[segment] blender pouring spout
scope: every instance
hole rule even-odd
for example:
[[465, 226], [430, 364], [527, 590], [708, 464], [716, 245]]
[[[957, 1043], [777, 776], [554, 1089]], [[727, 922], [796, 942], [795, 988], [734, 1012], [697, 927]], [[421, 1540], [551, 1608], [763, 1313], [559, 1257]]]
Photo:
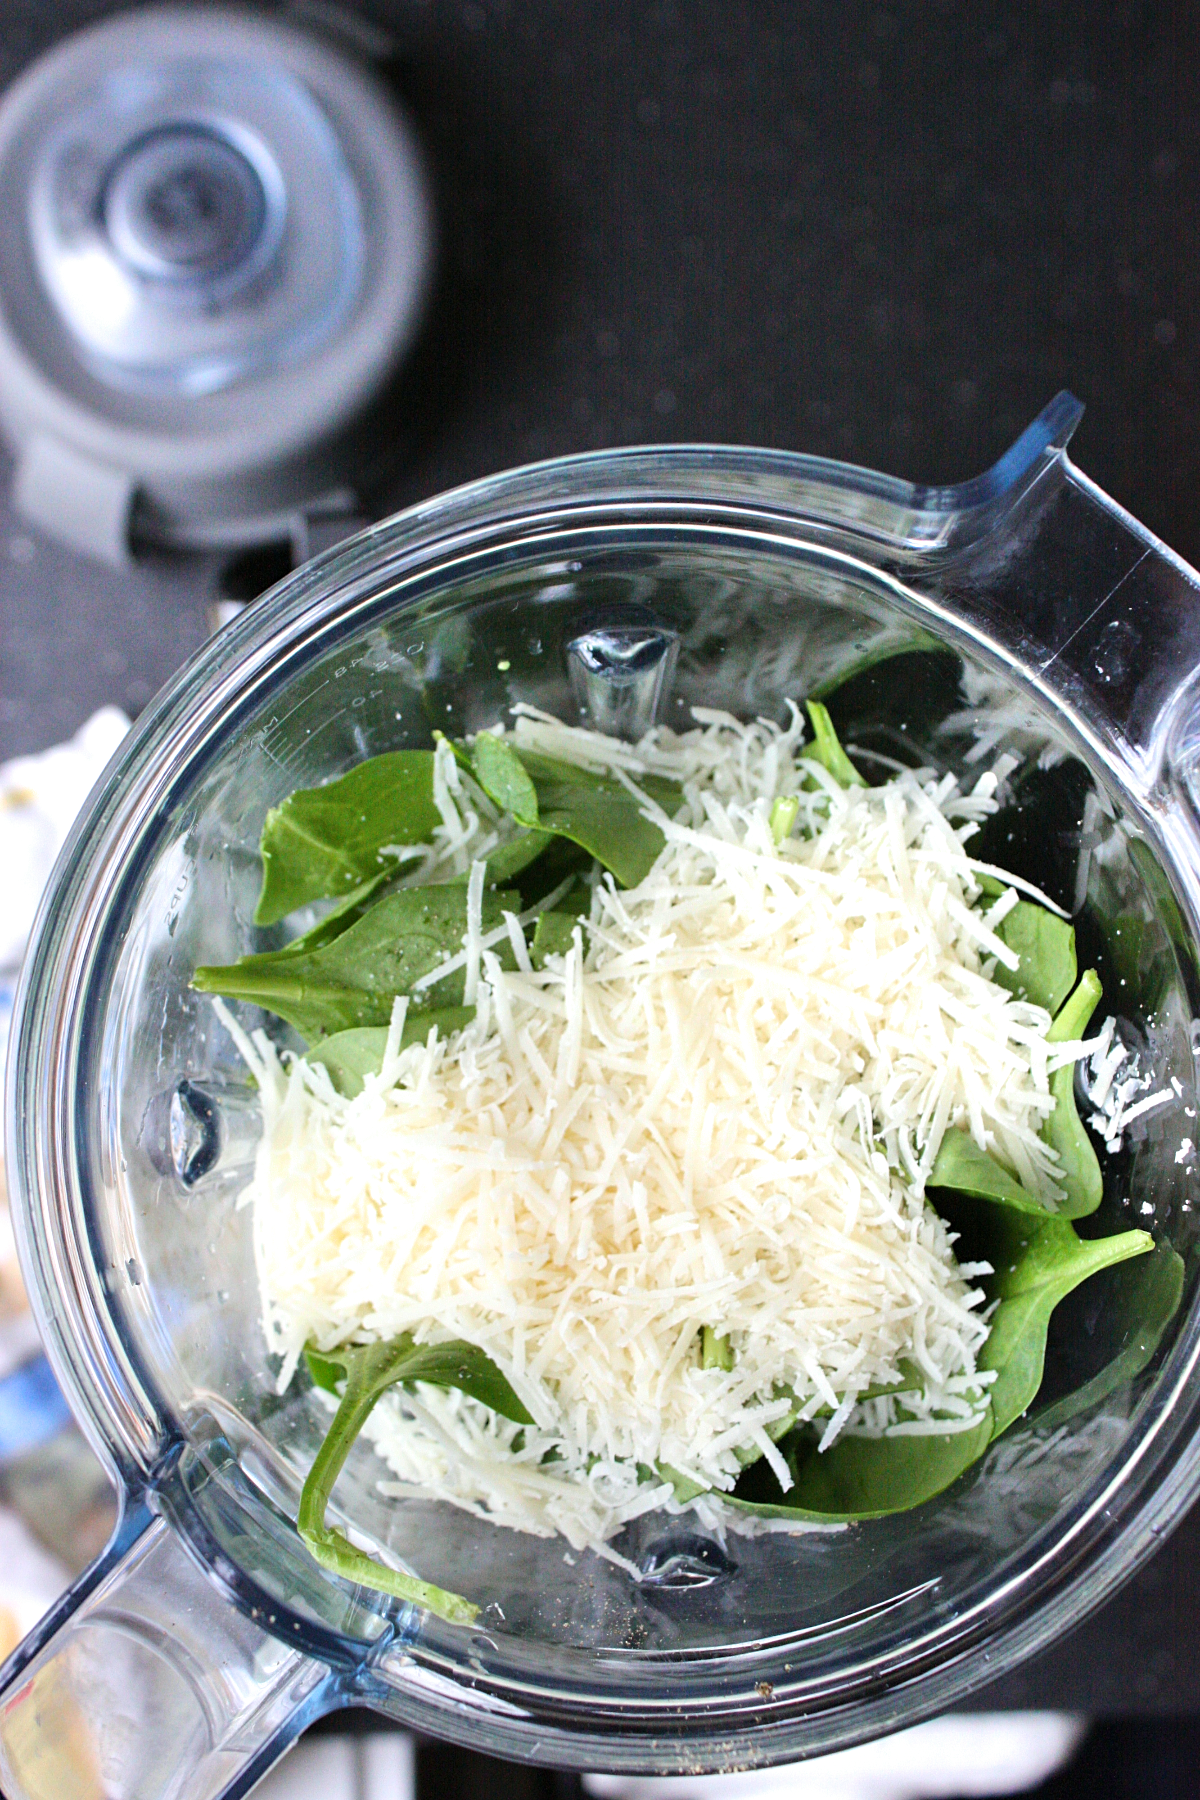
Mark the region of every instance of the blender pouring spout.
[[1148, 799], [1166, 770], [1183, 714], [1192, 714], [1200, 661], [1200, 576], [1073, 463], [1065, 448], [1084, 408], [1065, 391], [1054, 399], [991, 470], [955, 489], [923, 491], [920, 505], [941, 521], [937, 546], [914, 581], [924, 596], [942, 601], [949, 617], [997, 655], [1007, 676], [1074, 724], [1099, 761]]

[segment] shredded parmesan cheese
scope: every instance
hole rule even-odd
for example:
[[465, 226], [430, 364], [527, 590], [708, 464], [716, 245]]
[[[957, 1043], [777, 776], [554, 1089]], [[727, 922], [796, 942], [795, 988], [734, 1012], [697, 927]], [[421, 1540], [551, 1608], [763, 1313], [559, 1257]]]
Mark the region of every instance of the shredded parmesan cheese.
[[[501, 1368], [536, 1422], [521, 1429], [455, 1390], [391, 1391], [366, 1427], [396, 1478], [385, 1491], [434, 1495], [495, 1521], [597, 1548], [641, 1511], [684, 1504], [679, 1476], [705, 1492], [691, 1503], [708, 1519], [750, 1455], [762, 1454], [786, 1488], [792, 1478], [774, 1440], [793, 1418], [820, 1420], [822, 1449], [844, 1432], [944, 1432], [973, 1426], [987, 1391], [975, 1363], [987, 1332], [978, 1264], [963, 1267], [923, 1188], [946, 1130], [964, 1128], [1053, 1206], [1057, 1160], [1040, 1135], [1053, 1103], [1048, 1078], [1083, 1047], [1046, 1045], [1050, 1017], [989, 979], [996, 958], [1013, 959], [994, 931], [1006, 907], [976, 910], [981, 888], [965, 842], [996, 804], [993, 774], [962, 795], [951, 777], [903, 770], [881, 787], [842, 789], [803, 749], [798, 716], [784, 729], [696, 709], [697, 729], [678, 736], [661, 728], [633, 747], [521, 710], [513, 741], [637, 783], [648, 772], [681, 780], [686, 802], [673, 820], [643, 801], [666, 843], [647, 879], [628, 892], [603, 877], [569, 951], [536, 971], [518, 947], [517, 920], [481, 934], [482, 861], [497, 824], [449, 758], [436, 763], [442, 863], [469, 875], [465, 968], [477, 1018], [465, 1031], [396, 1051], [404, 1011], [396, 1013], [383, 1069], [354, 1100], [338, 1096], [323, 1068], [281, 1061], [264, 1035], [239, 1040], [261, 1086], [264, 1129], [250, 1200], [268, 1337], [288, 1382], [304, 1346], [397, 1336], [473, 1342]], [[730, 1341], [733, 1370], [701, 1366], [698, 1336], [706, 1325]], [[902, 1378], [902, 1365], [923, 1384], [902, 1402], [861, 1396]], [[795, 802], [792, 832], [776, 843], [770, 813], [781, 796]], [[519, 967], [504, 972], [491, 945], [511, 940]]]
[[1080, 1086], [1094, 1109], [1088, 1122], [1103, 1136], [1106, 1149], [1111, 1153], [1119, 1152], [1123, 1146], [1125, 1134], [1137, 1120], [1178, 1098], [1167, 1088], [1148, 1094], [1155, 1081], [1154, 1073], [1142, 1073], [1138, 1052], [1130, 1052], [1117, 1033], [1116, 1019], [1110, 1016], [1105, 1021], [1098, 1036], [1087, 1044], [1088, 1055], [1080, 1069]]

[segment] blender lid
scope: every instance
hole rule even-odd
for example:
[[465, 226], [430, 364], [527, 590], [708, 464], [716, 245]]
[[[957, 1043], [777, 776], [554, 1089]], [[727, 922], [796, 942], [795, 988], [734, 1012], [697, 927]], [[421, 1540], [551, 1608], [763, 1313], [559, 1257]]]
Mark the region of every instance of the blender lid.
[[117, 562], [128, 558], [131, 534], [184, 547], [246, 542], [272, 534], [289, 515], [344, 490], [350, 436], [417, 332], [430, 282], [434, 242], [430, 193], [418, 144], [390, 98], [365, 67], [340, 50], [290, 27], [240, 11], [155, 9], [110, 20], [65, 42], [34, 65], [0, 102], [0, 423], [15, 454], [14, 500], [25, 518], [81, 549]]

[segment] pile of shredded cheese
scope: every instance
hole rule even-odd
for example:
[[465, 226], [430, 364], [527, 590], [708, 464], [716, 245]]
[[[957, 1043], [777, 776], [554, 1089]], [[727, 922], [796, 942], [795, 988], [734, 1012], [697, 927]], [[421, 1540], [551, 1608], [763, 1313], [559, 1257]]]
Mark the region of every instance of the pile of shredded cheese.
[[[468, 1339], [501, 1368], [537, 1423], [522, 1430], [460, 1394], [425, 1387], [384, 1396], [366, 1429], [396, 1477], [384, 1490], [435, 1496], [509, 1525], [596, 1549], [639, 1512], [683, 1504], [664, 1467], [709, 1492], [692, 1504], [711, 1519], [750, 1453], [766, 1456], [786, 1490], [791, 1477], [773, 1439], [791, 1416], [818, 1420], [823, 1448], [843, 1431], [920, 1433], [970, 1428], [987, 1393], [975, 1363], [987, 1332], [980, 1264], [963, 1266], [923, 1187], [946, 1129], [965, 1128], [1054, 1206], [1055, 1158], [1039, 1134], [1052, 1105], [1048, 1077], [1083, 1047], [1046, 1044], [1049, 1015], [989, 979], [996, 959], [1016, 960], [994, 931], [1017, 893], [986, 904], [965, 842], [995, 804], [991, 773], [964, 796], [951, 778], [906, 770], [878, 788], [841, 788], [804, 750], [798, 716], [785, 728], [697, 710], [695, 731], [658, 730], [633, 747], [523, 712], [513, 741], [636, 781], [646, 772], [680, 780], [686, 802], [672, 821], [644, 802], [667, 841], [645, 882], [625, 892], [602, 876], [570, 952], [534, 971], [515, 919], [503, 929], [519, 967], [505, 973], [479, 923], [484, 854], [502, 826], [486, 800], [439, 752], [439, 867], [470, 873], [465, 981], [479, 1013], [468, 1030], [397, 1051], [406, 1002], [397, 1003], [385, 1066], [356, 1099], [340, 1098], [323, 1069], [280, 1059], [264, 1035], [239, 1039], [261, 1087], [265, 1127], [250, 1193], [267, 1333], [287, 1385], [303, 1347], [415, 1334], [419, 1340]], [[898, 1380], [902, 1364], [919, 1369], [924, 1389], [903, 1402], [861, 1398], [868, 1388]], [[701, 1327], [729, 1337], [733, 1370], [701, 1367]], [[769, 816], [779, 796], [796, 796], [796, 825], [776, 844]]]

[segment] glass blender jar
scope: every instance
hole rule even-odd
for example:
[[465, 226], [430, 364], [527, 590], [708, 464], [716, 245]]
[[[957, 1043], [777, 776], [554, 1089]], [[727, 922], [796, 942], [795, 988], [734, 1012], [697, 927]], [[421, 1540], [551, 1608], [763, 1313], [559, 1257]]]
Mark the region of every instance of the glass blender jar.
[[[1195, 574], [1071, 465], [1064, 448], [1082, 409], [1061, 394], [989, 473], [957, 488], [930, 490], [819, 459], [746, 449], [671, 447], [569, 458], [477, 483], [385, 522], [301, 569], [206, 645], [140, 719], [97, 788], [60, 860], [24, 972], [9, 1064], [9, 1163], [25, 1278], [58, 1380], [123, 1496], [114, 1540], [0, 1674], [0, 1785], [13, 1800], [211, 1800], [243, 1794], [317, 1715], [352, 1702], [492, 1753], [592, 1769], [695, 1773], [821, 1754], [945, 1708], [1076, 1622], [1136, 1568], [1200, 1490], [1193, 1167], [1200, 862], [1200, 595]], [[296, 1503], [326, 1418], [302, 1382], [278, 1396], [261, 1330], [248, 1213], [237, 1210], [258, 1135], [256, 1102], [229, 1036], [189, 979], [196, 964], [228, 962], [252, 944], [260, 829], [267, 808], [373, 754], [492, 724], [517, 699], [575, 718], [566, 650], [585, 631], [615, 643], [631, 630], [679, 646], [659, 715], [676, 724], [694, 703], [777, 716], [785, 699], [836, 691], [853, 742], [964, 770], [1003, 745], [1024, 756], [1012, 856], [1071, 908], [1158, 1080], [1174, 1093], [1110, 1173], [1101, 1221], [1145, 1225], [1185, 1258], [1185, 1300], [1154, 1342], [1139, 1324], [1130, 1268], [1096, 1278], [1103, 1303], [1070, 1343], [1052, 1338], [1044, 1395], [964, 1479], [919, 1510], [829, 1534], [707, 1540], [683, 1519], [649, 1515], [620, 1544], [641, 1577], [419, 1499], [383, 1500], [375, 1454], [360, 1442], [337, 1487], [336, 1510], [368, 1542], [484, 1605], [474, 1627], [456, 1627], [319, 1570], [295, 1535]]]

